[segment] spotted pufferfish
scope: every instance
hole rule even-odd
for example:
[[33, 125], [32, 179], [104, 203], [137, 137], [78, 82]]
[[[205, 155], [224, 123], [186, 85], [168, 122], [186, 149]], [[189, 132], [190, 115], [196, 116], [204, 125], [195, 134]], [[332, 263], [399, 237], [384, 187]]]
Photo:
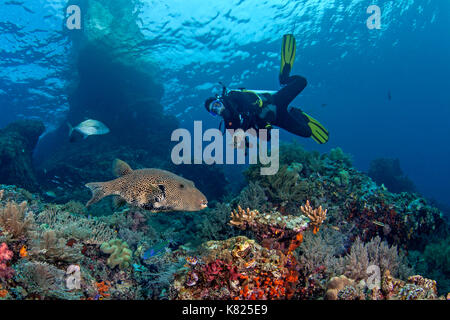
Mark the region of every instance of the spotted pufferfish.
[[92, 191], [92, 198], [87, 202], [86, 208], [99, 201], [106, 196], [113, 195], [117, 196], [115, 203], [120, 204], [126, 203], [153, 212], [182, 211], [199, 211], [207, 208], [207, 199], [203, 193], [195, 187], [193, 182], [168, 171], [160, 169], [151, 168], [134, 170], [126, 163], [118, 158], [113, 163], [113, 174], [118, 177], [113, 180], [105, 182], [96, 182], [88, 183], [84, 185]]

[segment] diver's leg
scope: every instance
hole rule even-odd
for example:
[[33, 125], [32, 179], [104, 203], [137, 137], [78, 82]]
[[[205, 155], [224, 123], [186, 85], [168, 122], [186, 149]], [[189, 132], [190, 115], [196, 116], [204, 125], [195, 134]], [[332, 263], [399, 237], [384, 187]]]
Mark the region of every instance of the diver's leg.
[[297, 95], [301, 93], [307, 84], [307, 80], [301, 76], [296, 75], [288, 77], [290, 78], [286, 86], [281, 89], [272, 96], [273, 103], [278, 106], [287, 106], [295, 99]]
[[277, 106], [277, 115], [276, 120], [273, 124], [289, 132], [299, 136], [306, 137], [311, 137], [312, 132], [310, 127], [308, 125], [308, 118], [302, 114], [301, 110], [295, 109], [293, 108], [289, 113], [286, 106]]

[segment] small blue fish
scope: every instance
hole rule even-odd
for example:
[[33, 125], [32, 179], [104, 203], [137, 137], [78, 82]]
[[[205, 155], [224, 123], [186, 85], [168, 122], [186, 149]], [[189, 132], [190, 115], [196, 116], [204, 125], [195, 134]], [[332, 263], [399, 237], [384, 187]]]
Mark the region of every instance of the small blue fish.
[[138, 272], [143, 272], [147, 269], [143, 266], [138, 264], [133, 264], [133, 269]]
[[162, 252], [165, 251], [166, 248], [169, 243], [169, 241], [164, 241], [148, 249], [143, 253], [142, 258], [144, 260], [146, 260], [157, 255]]

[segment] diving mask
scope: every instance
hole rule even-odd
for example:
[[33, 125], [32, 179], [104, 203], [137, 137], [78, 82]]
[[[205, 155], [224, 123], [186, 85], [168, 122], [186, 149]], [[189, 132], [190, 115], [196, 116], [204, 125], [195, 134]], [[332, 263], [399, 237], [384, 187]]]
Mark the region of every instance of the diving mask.
[[215, 99], [217, 100], [212, 101], [209, 106], [209, 112], [214, 116], [220, 115], [220, 114], [224, 108], [225, 108], [223, 102], [219, 99]]

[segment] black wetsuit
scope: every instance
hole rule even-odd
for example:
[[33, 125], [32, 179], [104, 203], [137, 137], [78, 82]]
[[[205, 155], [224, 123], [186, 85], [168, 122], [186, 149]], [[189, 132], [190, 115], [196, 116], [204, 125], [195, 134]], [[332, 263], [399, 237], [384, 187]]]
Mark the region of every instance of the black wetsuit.
[[[308, 124], [308, 118], [304, 116], [301, 110], [296, 108], [291, 108], [288, 113], [289, 104], [294, 100], [297, 95], [303, 91], [307, 84], [307, 80], [303, 77], [295, 75], [289, 77], [284, 81], [280, 80], [280, 83], [286, 85], [274, 94], [265, 93], [257, 95], [250, 91], [231, 91], [221, 98], [224, 104], [226, 109], [223, 114], [225, 128], [230, 129], [241, 129], [245, 131], [250, 128], [258, 129], [262, 129], [266, 128], [268, 124], [277, 126], [297, 135], [304, 137], [310, 137], [312, 132]], [[270, 104], [276, 107], [276, 113], [265, 112], [265, 108], [270, 108]], [[267, 113], [262, 117], [262, 113]]]

